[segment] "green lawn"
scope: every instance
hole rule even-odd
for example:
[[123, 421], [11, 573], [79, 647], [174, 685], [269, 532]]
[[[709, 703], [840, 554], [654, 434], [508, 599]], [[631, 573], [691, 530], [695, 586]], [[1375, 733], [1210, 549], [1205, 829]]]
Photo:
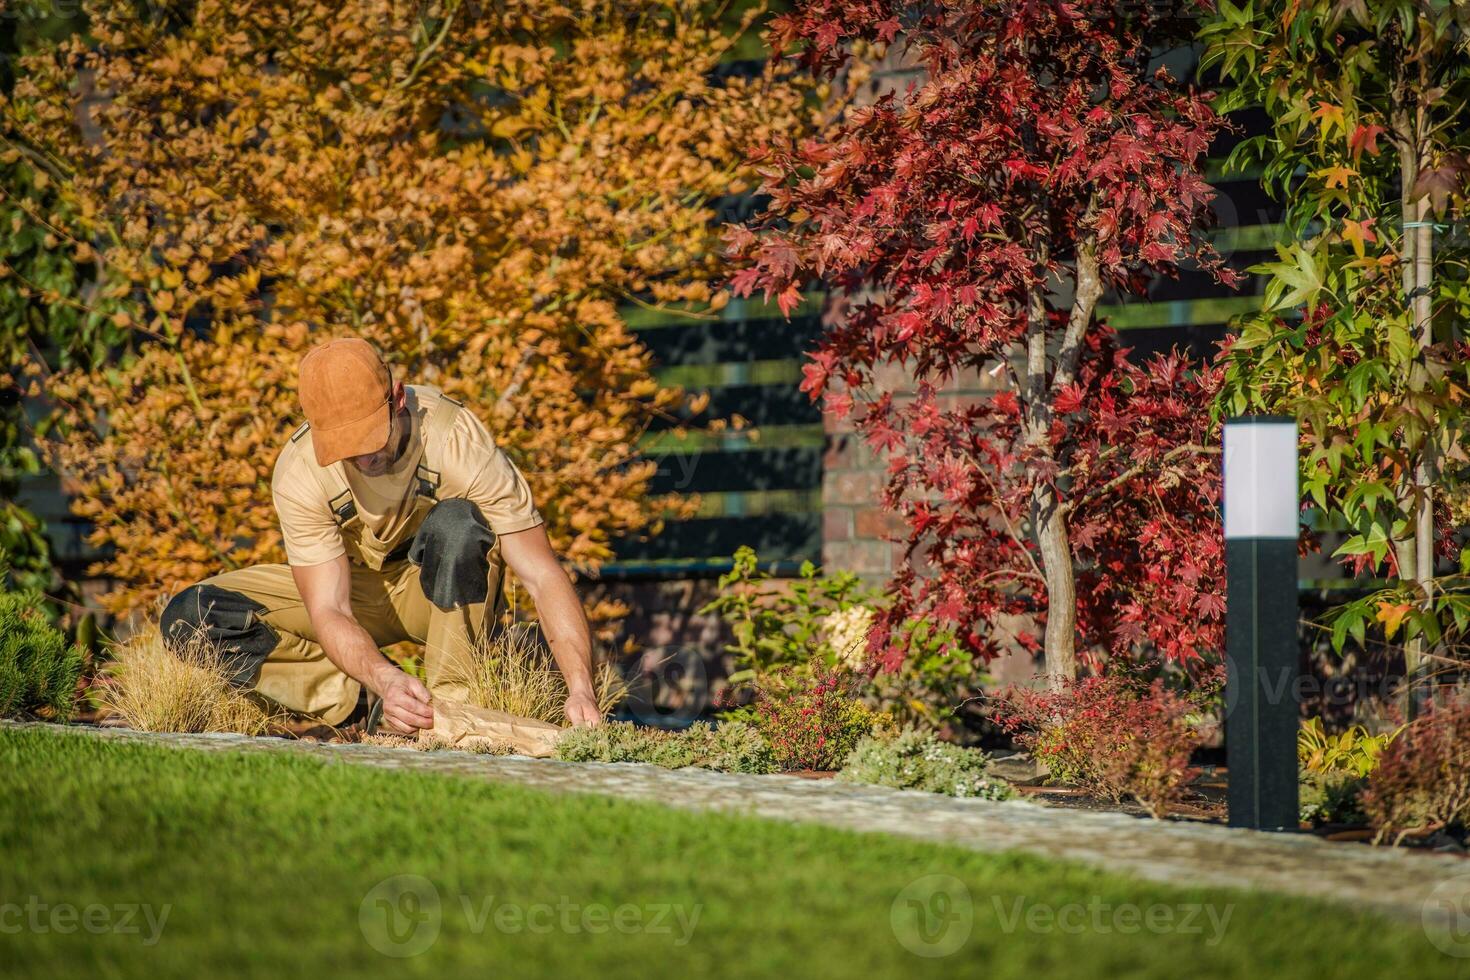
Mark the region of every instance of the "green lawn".
[[1445, 958], [1413, 927], [1314, 903], [1213, 890], [1167, 888], [1025, 856], [991, 856], [889, 838], [578, 796], [557, 796], [464, 778], [384, 771], [293, 756], [172, 750], [34, 730], [0, 732], [0, 975], [54, 977], [395, 974], [486, 977], [933, 976], [952, 978], [1423, 976], [1455, 974], [1468, 961]]

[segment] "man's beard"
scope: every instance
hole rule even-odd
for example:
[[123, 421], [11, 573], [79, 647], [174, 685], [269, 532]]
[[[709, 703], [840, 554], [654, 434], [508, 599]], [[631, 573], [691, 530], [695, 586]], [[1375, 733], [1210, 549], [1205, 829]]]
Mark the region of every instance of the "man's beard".
[[393, 429], [394, 444], [373, 455], [367, 464], [354, 461], [354, 465], [364, 476], [372, 478], [383, 476], [401, 460], [407, 448], [410, 429], [408, 411], [396, 413], [395, 417], [399, 424]]

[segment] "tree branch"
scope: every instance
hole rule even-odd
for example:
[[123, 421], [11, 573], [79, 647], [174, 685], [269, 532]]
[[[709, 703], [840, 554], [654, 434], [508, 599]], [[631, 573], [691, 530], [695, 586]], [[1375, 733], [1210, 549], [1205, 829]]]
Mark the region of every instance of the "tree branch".
[[1069, 513], [1107, 493], [1137, 476], [1151, 466], [1165, 463], [1177, 457], [1191, 453], [1210, 455], [1219, 455], [1222, 450], [1218, 447], [1185, 444], [1170, 450], [1157, 460], [1146, 460], [1134, 464], [1104, 484], [1081, 496], [1068, 501], [1062, 504], [1064, 513]]

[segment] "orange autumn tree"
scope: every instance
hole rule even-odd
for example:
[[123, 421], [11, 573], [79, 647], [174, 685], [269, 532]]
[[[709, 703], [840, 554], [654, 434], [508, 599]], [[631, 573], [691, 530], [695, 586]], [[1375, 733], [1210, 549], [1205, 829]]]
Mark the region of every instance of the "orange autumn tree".
[[747, 145], [813, 124], [803, 85], [770, 67], [752, 76], [718, 69], [761, 12], [726, 25], [703, 2], [644, 0], [573, 4], [353, 1], [327, 3], [242, 0], [150, 4], [87, 2], [88, 33], [27, 57], [5, 116], [36, 167], [57, 183], [82, 220], [114, 295], [128, 300], [129, 347], [106, 369], [51, 376], [45, 389], [63, 409], [48, 450], [74, 488], [74, 510], [96, 523], [92, 543], [114, 550], [95, 570], [124, 584], [105, 601], [118, 614], [140, 609], [181, 585], [223, 569], [282, 557], [268, 485], [276, 453], [297, 421], [293, 372], [307, 346], [331, 334], [362, 334], [383, 348], [400, 377], [434, 383], [470, 405], [528, 476], [560, 554], [583, 567], [608, 559], [613, 537], [651, 530], [681, 501], [646, 494], [654, 465], [637, 457], [637, 440], [652, 418], [700, 407], [652, 377], [649, 356], [617, 314], [624, 302], [707, 312], [722, 305], [722, 266], [712, 201], [748, 187]]

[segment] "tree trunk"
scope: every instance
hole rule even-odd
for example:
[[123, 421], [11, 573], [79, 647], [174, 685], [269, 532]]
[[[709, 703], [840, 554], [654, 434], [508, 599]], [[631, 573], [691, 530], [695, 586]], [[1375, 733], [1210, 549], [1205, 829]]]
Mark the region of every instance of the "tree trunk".
[[[1058, 392], [1075, 380], [1086, 330], [1090, 327], [1097, 302], [1102, 292], [1095, 242], [1089, 234], [1078, 243], [1075, 277], [1075, 292], [1067, 326], [1056, 347], [1056, 372], [1048, 374], [1048, 323], [1044, 286], [1031, 296], [1026, 353], [1027, 442], [1065, 464], [1050, 441], [1051, 402]], [[1044, 637], [1044, 668], [1049, 686], [1056, 690], [1078, 678], [1075, 568], [1066, 516], [1067, 509], [1062, 490], [1050, 483], [1041, 483], [1032, 492], [1031, 520], [1047, 594], [1047, 616]], [[1095, 198], [1086, 209], [1087, 220], [1095, 213]]]
[[[1425, 443], [1421, 448], [1415, 471], [1417, 506], [1415, 529], [1416, 560], [1414, 577], [1425, 611], [1432, 610], [1434, 589], [1434, 490], [1436, 461], [1434, 444], [1435, 420], [1431, 419], [1426, 429]], [[1433, 247], [1430, 204], [1425, 197], [1419, 202], [1417, 236], [1415, 251], [1416, 289], [1413, 306], [1422, 363], [1425, 359], [1424, 351], [1433, 344], [1432, 315]], [[1426, 676], [1428, 665], [1425, 640], [1420, 636], [1414, 672], [1409, 675], [1410, 716], [1420, 711], [1422, 699], [1428, 694]], [[1428, 385], [1427, 369], [1423, 371], [1423, 382]]]
[[[1401, 238], [1403, 254], [1402, 280], [1406, 311], [1410, 312], [1420, 352], [1410, 372], [1410, 387], [1428, 384], [1424, 350], [1432, 344], [1432, 317], [1433, 245], [1428, 198], [1413, 202], [1413, 188], [1421, 171], [1419, 129], [1404, 113], [1399, 118], [1401, 186]], [[1400, 497], [1412, 518], [1412, 532], [1394, 542], [1400, 580], [1412, 586], [1425, 606], [1432, 602], [1434, 568], [1433, 484], [1435, 467], [1428, 435], [1416, 458], [1407, 492]], [[1418, 713], [1425, 662], [1425, 641], [1421, 634], [1405, 644], [1404, 710], [1410, 719]]]
[[1039, 498], [1036, 508], [1036, 533], [1047, 590], [1048, 608], [1044, 640], [1045, 664], [1049, 684], [1056, 688], [1077, 679], [1075, 573], [1066, 519], [1056, 493], [1048, 489], [1038, 491]]

